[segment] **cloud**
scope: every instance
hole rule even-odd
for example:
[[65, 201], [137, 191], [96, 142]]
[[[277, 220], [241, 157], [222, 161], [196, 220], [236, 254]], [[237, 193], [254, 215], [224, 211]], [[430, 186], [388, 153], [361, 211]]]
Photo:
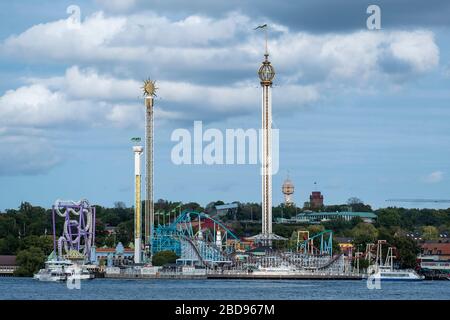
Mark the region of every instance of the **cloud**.
[[101, 74], [94, 68], [87, 68], [81, 69], [77, 66], [73, 66], [68, 68], [63, 76], [59, 76], [46, 78], [29, 78], [25, 79], [27, 83], [47, 86], [49, 88], [56, 89], [64, 92], [69, 97], [77, 99], [89, 99], [113, 101], [122, 100], [132, 100], [142, 96], [141, 87], [141, 83], [132, 79], [122, 79], [106, 74]]
[[[256, 6], [254, 0], [229, 0], [225, 1], [193, 0], [187, 2], [183, 0], [172, 0], [156, 1], [136, 0], [133, 10], [137, 12], [145, 10], [152, 10], [164, 13], [173, 13], [175, 7], [178, 14], [190, 15], [195, 14], [201, 14], [217, 18], [222, 17], [224, 12], [237, 10], [250, 17], [256, 24], [262, 22], [268, 17], [275, 22], [283, 24], [294, 30], [301, 30], [315, 33], [346, 32], [364, 29], [366, 24], [368, 2], [353, 0], [330, 1], [326, 0], [302, 1], [283, 1], [282, 5], [272, 0], [259, 0]], [[411, 29], [420, 26], [449, 26], [450, 3], [446, 0], [434, 0], [432, 5], [421, 0], [379, 0], [375, 3], [380, 6], [382, 15], [382, 29], [389, 29], [398, 27]], [[106, 5], [102, 7], [108, 11], [108, 1], [103, 1]], [[123, 11], [129, 12], [129, 8]]]
[[444, 173], [441, 171], [435, 171], [424, 177], [423, 181], [427, 183], [434, 184], [432, 183], [437, 183], [442, 181], [444, 177]]
[[[125, 96], [126, 90], [118, 90], [129, 85], [127, 81], [113, 80], [107, 76], [99, 81], [88, 82], [97, 76], [92, 70], [83, 72], [75, 68], [69, 68], [64, 77], [59, 77], [44, 79], [40, 82], [36, 79], [28, 80], [29, 84], [6, 92], [0, 99], [0, 175], [34, 174], [45, 173], [63, 161], [63, 157], [55, 146], [55, 136], [64, 144], [64, 139], [69, 138], [72, 132], [87, 131], [96, 127], [111, 128], [122, 128], [143, 127], [144, 109], [141, 104], [128, 101], [123, 103], [107, 101], [108, 94], [114, 95], [117, 89], [119, 98], [121, 91]], [[156, 112], [157, 116], [162, 119], [173, 117], [173, 114]], [[89, 94], [87, 87], [80, 86], [83, 83], [88, 84], [97, 94]], [[72, 84], [68, 85], [69, 80], [73, 80]]]
[[[77, 66], [72, 66], [66, 70], [64, 76], [58, 77], [25, 79], [29, 87], [20, 88], [16, 91], [8, 92], [7, 96], [21, 96], [26, 101], [25, 95], [30, 91], [39, 90], [39, 98], [44, 102], [39, 105], [46, 105], [47, 109], [57, 103], [50, 103], [48, 96], [57, 95], [59, 105], [65, 106], [61, 112], [73, 113], [71, 101], [76, 101], [76, 105], [82, 102], [99, 111], [95, 115], [98, 122], [104, 119], [123, 124], [134, 124], [132, 119], [139, 119], [140, 115], [131, 104], [141, 107], [141, 82], [130, 78], [120, 78], [101, 73], [94, 68], [81, 69]], [[255, 113], [259, 104], [259, 89], [256, 85], [246, 82], [242, 82], [227, 86], [207, 85], [176, 81], [157, 81], [158, 95], [164, 101], [157, 103], [163, 107], [155, 114], [162, 119], [181, 119], [190, 120], [207, 118], [215, 119]], [[294, 84], [282, 86], [276, 89], [274, 95], [280, 105], [276, 112], [291, 110], [318, 100], [320, 95], [316, 87], [298, 85]], [[107, 113], [106, 119], [99, 113]], [[31, 112], [23, 108], [22, 112]], [[117, 102], [122, 100], [126, 105]], [[38, 118], [32, 121], [40, 122]], [[46, 118], [50, 123], [54, 121]], [[54, 115], [59, 115], [55, 110]]]
[[[249, 16], [235, 12], [216, 19], [207, 16], [193, 15], [179, 19], [173, 19], [150, 12], [127, 15], [113, 15], [97, 12], [85, 18], [79, 29], [70, 28], [65, 19], [36, 25], [18, 35], [11, 36], [1, 44], [1, 52], [11, 59], [21, 58], [31, 61], [49, 61], [95, 65], [100, 69], [134, 78], [146, 78], [149, 74], [157, 78], [182, 82], [227, 85], [246, 80], [256, 80], [255, 71], [262, 58], [263, 36], [252, 28], [254, 23]], [[271, 59], [278, 73], [276, 80], [278, 84], [290, 83], [321, 84], [345, 83], [350, 87], [371, 85], [375, 82], [386, 85], [386, 80], [406, 81], [414, 76], [428, 73], [439, 64], [439, 49], [435, 42], [433, 32], [426, 30], [396, 31], [356, 31], [345, 34], [338, 33], [316, 34], [291, 30], [285, 25], [271, 23], [270, 46]]]
[[62, 158], [57, 153], [55, 149], [47, 139], [40, 137], [35, 137], [31, 135], [19, 135], [7, 132], [4, 129], [0, 134], [0, 176], [6, 176], [22, 174], [32, 175], [45, 173], [62, 162]]
[[[28, 167], [18, 159], [11, 158], [10, 163], [17, 163], [18, 172], [37, 172], [39, 167], [44, 171], [60, 162], [58, 155], [42, 130], [61, 129], [67, 132], [75, 128], [131, 128], [143, 126], [144, 111], [140, 89], [142, 80], [150, 76], [158, 81], [159, 88], [155, 112], [158, 123], [196, 120], [213, 121], [259, 113], [260, 90], [256, 72], [261, 62], [264, 39], [263, 34], [253, 31], [255, 21], [250, 15], [237, 11], [214, 16], [199, 14], [168, 16], [149, 11], [127, 14], [116, 14], [129, 11], [141, 4], [134, 1], [120, 4], [114, 1], [107, 13], [96, 12], [84, 18], [79, 29], [71, 27], [67, 20], [58, 20], [36, 25], [17, 35], [12, 35], [0, 44], [0, 55], [11, 63], [17, 61], [48, 66], [66, 66], [61, 74], [43, 77], [36, 76], [23, 79], [24, 83], [17, 88], [6, 91], [0, 97], [0, 146], [4, 151], [17, 128], [27, 129], [30, 133], [20, 133], [24, 137], [33, 135], [37, 139], [23, 154], [29, 161], [35, 157], [37, 168]], [[361, 93], [403, 83], [434, 70], [439, 63], [439, 48], [435, 42], [434, 33], [428, 30], [418, 29], [407, 31], [384, 30], [379, 32], [357, 31], [346, 33], [313, 33], [292, 29], [289, 25], [266, 19], [270, 26], [270, 58], [276, 71], [273, 93], [274, 97], [274, 113], [295, 111], [328, 97], [334, 92], [352, 92]], [[45, 152], [39, 153], [33, 146], [40, 146]]]
[[63, 92], [49, 90], [45, 85], [34, 84], [33, 85], [21, 87], [15, 90], [10, 90], [0, 97], [0, 127], [15, 127], [19, 126], [39, 128], [58, 127], [65, 125], [71, 122], [80, 124], [85, 123], [92, 122], [96, 115], [99, 115], [88, 101], [70, 101]]

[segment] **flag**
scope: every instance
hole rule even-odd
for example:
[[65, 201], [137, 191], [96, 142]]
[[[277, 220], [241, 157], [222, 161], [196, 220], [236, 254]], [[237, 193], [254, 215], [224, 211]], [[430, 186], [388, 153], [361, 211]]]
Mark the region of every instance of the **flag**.
[[256, 26], [258, 27], [254, 28], [254, 30], [266, 28], [267, 26], [267, 24], [263, 24], [265, 25]]

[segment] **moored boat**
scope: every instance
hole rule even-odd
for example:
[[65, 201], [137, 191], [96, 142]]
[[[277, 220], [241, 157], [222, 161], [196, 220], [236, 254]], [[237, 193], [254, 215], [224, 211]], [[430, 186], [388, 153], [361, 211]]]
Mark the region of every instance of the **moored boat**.
[[78, 280], [84, 280], [93, 279], [94, 275], [82, 265], [78, 265], [73, 263], [69, 260], [50, 260], [45, 263], [45, 267], [35, 274], [33, 278], [42, 281], [50, 281], [57, 282], [55, 281]]
[[67, 278], [67, 269], [74, 264], [67, 260], [50, 260], [45, 263], [45, 267], [39, 270], [39, 272], [35, 274], [33, 278], [42, 281], [65, 281]]

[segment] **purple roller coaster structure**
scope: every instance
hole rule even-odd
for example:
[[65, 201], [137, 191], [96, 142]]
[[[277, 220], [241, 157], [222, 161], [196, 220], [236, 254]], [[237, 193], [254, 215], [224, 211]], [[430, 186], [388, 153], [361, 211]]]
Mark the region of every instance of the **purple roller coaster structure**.
[[[95, 246], [95, 207], [91, 206], [87, 200], [83, 199], [78, 202], [57, 200], [52, 207], [53, 237], [54, 247], [54, 252], [58, 260], [66, 258], [71, 255], [77, 253], [78, 258], [83, 258], [85, 262], [89, 262], [94, 261], [95, 255], [92, 251]], [[62, 234], [58, 239], [56, 233], [56, 220], [57, 216], [64, 218]]]

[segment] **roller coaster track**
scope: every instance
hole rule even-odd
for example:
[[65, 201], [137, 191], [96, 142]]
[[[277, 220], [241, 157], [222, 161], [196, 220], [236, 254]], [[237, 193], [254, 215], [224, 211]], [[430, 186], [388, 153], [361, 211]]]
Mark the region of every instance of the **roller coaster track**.
[[183, 240], [187, 242], [191, 247], [194, 251], [196, 255], [199, 260], [205, 267], [209, 267], [209, 265], [203, 258], [200, 251], [192, 240], [192, 239], [183, 234], [179, 234], [178, 236], [183, 242]]
[[313, 269], [321, 270], [319, 269], [324, 269], [330, 266], [338, 260], [342, 255], [343, 254], [339, 254], [334, 256], [329, 261], [323, 265], [319, 266]]

